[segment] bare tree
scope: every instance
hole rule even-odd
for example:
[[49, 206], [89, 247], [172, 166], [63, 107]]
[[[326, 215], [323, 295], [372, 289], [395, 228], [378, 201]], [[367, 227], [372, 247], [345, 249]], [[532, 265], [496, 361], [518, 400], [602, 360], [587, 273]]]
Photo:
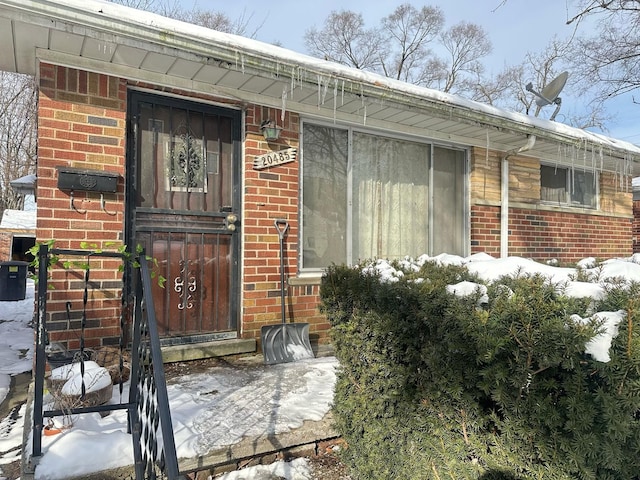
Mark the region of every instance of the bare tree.
[[625, 14], [637, 15], [640, 11], [640, 2], [637, 0], [577, 0], [573, 3], [576, 5], [576, 12], [567, 22], [567, 24], [578, 23], [592, 15], [598, 15]]
[[[569, 15], [566, 23], [575, 27], [570, 39], [571, 51], [568, 56], [571, 60], [570, 67], [574, 74], [574, 80], [580, 87], [582, 96], [592, 98], [591, 103], [596, 111], [595, 116], [587, 113], [588, 124], [601, 124], [597, 110], [601, 109], [602, 103], [614, 97], [634, 92], [640, 88], [640, 0], [565, 0], [574, 10]], [[510, 0], [502, 0], [497, 8], [501, 7]], [[638, 99], [632, 96], [634, 103], [640, 103]]]
[[418, 10], [410, 4], [402, 4], [391, 14], [382, 20], [382, 31], [384, 35], [388, 35], [391, 42], [391, 53], [390, 58], [383, 61], [383, 68], [385, 75], [412, 83], [421, 84], [425, 81], [416, 72], [422, 73], [427, 62], [435, 60], [433, 51], [429, 48], [440, 32], [444, 24], [444, 15], [439, 7], [432, 7], [426, 6]]
[[[554, 111], [555, 107], [551, 106], [541, 109], [535, 104], [537, 97], [525, 88], [530, 82], [538, 92], [551, 82], [564, 70], [571, 70], [570, 66], [572, 61], [573, 48], [570, 40], [562, 41], [557, 38], [553, 38], [543, 51], [536, 53], [528, 52], [521, 64], [513, 66], [508, 66], [491, 80], [483, 79], [475, 87], [474, 99], [504, 108], [536, 116], [547, 117]], [[575, 81], [573, 72], [562, 93], [562, 97], [574, 99], [580, 98], [580, 109], [574, 108], [572, 104], [563, 101], [561, 117], [564, 123], [580, 128], [587, 128], [596, 127], [604, 130], [605, 122], [611, 118], [606, 115], [602, 103], [597, 101], [584, 101], [583, 90], [579, 83]]]
[[[313, 55], [357, 68], [378, 73], [396, 79], [419, 85], [453, 91], [467, 91], [467, 85], [475, 83], [469, 80], [481, 70], [479, 59], [491, 52], [491, 45], [485, 32], [479, 26], [465, 22], [455, 26], [444, 32], [444, 16], [440, 7], [426, 6], [419, 9], [407, 3], [399, 6], [390, 14], [382, 19], [378, 27], [366, 28], [361, 14], [346, 10], [331, 12], [320, 29], [314, 27], [307, 30], [304, 38], [307, 49]], [[446, 56], [437, 55], [439, 51], [447, 52]]]
[[[461, 75], [466, 72], [476, 77], [481, 77], [484, 69], [479, 60], [492, 52], [492, 46], [487, 34], [480, 26], [467, 22], [461, 22], [452, 27], [441, 35], [442, 43], [449, 55], [448, 70], [445, 84], [442, 91], [448, 92], [452, 91], [456, 85], [461, 83], [458, 81]], [[468, 90], [470, 86], [462, 83], [463, 89]]]
[[348, 10], [334, 11], [324, 20], [323, 28], [319, 30], [314, 27], [307, 30], [304, 37], [305, 45], [311, 54], [327, 60], [364, 70], [379, 71], [382, 65], [383, 58], [387, 55], [387, 47], [378, 28], [366, 29], [362, 15]]
[[613, 5], [607, 9], [601, 6], [606, 11], [597, 25], [596, 33], [577, 38], [573, 45], [573, 68], [580, 78], [584, 79], [583, 87], [585, 91], [592, 90], [597, 100], [604, 101], [610, 98], [636, 91], [640, 88], [640, 2], [625, 1], [610, 2], [621, 5], [615, 9]]
[[22, 199], [10, 186], [10, 181], [35, 172], [36, 160], [37, 90], [33, 77], [0, 71], [0, 210], [20, 208]]

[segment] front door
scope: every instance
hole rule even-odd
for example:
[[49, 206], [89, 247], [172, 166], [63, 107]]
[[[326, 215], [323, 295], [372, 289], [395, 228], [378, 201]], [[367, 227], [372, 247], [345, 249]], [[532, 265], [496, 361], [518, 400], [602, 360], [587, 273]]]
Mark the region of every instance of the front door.
[[241, 115], [237, 110], [133, 91], [129, 95], [129, 123], [127, 229], [127, 242], [142, 246], [153, 259], [156, 279], [164, 277], [164, 287], [154, 280], [154, 298], [159, 330], [163, 343], [189, 343], [236, 336], [238, 328], [239, 264], [240, 147]]

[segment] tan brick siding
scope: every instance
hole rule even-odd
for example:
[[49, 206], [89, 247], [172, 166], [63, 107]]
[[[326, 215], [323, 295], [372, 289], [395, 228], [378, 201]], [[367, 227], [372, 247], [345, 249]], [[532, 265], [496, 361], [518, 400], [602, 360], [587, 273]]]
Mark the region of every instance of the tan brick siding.
[[478, 203], [499, 205], [501, 198], [501, 158], [499, 152], [490, 150], [487, 154], [487, 149], [475, 148], [471, 150], [470, 171], [470, 181], [471, 205]]
[[0, 261], [8, 261], [12, 260], [11, 255], [12, 249], [13, 233], [2, 232], [0, 235]]

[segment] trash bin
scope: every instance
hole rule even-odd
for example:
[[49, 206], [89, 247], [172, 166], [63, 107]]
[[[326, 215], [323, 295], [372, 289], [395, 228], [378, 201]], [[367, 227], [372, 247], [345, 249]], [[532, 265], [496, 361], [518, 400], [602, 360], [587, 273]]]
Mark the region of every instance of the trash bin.
[[20, 261], [6, 261], [0, 263], [0, 301], [11, 301], [24, 300], [26, 296], [26, 283], [28, 262]]

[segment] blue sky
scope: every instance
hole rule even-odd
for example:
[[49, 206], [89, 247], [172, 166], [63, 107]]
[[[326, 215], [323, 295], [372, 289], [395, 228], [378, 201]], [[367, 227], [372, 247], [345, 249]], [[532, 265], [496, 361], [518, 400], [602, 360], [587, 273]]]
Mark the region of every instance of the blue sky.
[[[566, 2], [572, 3], [571, 0], [538, 0], [534, 2], [523, 0], [508, 0], [502, 5], [502, 0], [448, 0], [444, 2], [413, 2], [415, 6], [438, 5], [444, 11], [447, 27], [464, 20], [479, 24], [488, 31], [493, 47], [493, 52], [484, 62], [489, 70], [496, 73], [506, 66], [520, 63], [528, 51], [535, 52], [542, 51], [555, 34], [560, 38], [568, 37], [574, 29], [565, 23], [574, 11]], [[345, 9], [361, 13], [367, 25], [374, 26], [383, 17], [408, 0], [314, 0], [273, 0], [233, 2], [226, 0], [179, 0], [186, 9], [195, 5], [200, 8], [225, 12], [232, 19], [252, 17], [250, 23], [254, 28], [262, 23], [256, 38], [269, 43], [278, 42], [284, 47], [302, 53], [306, 53], [303, 40], [304, 33], [312, 26], [320, 27], [331, 11]], [[618, 117], [608, 125], [610, 136], [640, 145], [640, 106], [633, 103], [631, 96], [611, 101], [608, 111]], [[563, 108], [571, 108], [571, 99], [563, 96]], [[560, 113], [557, 120], [562, 121]]]

